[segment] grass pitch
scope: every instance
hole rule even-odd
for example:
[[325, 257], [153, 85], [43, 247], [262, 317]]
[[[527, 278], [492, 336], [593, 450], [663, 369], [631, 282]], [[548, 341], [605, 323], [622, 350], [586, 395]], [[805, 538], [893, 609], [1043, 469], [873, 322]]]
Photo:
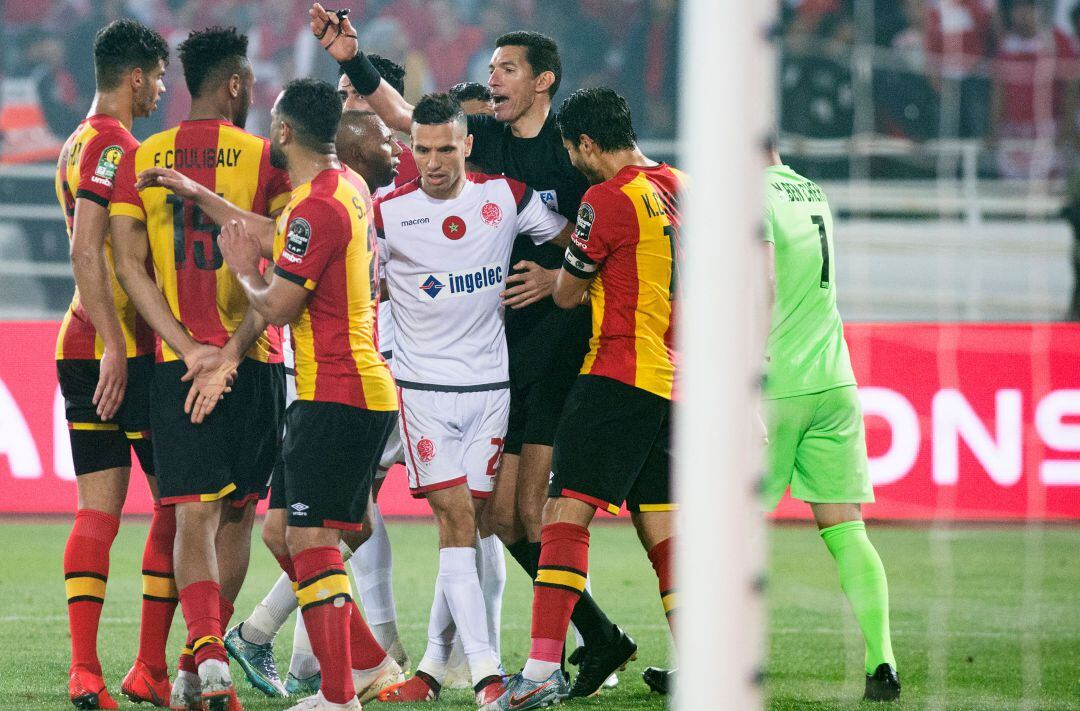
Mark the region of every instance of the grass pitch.
[[[905, 690], [899, 709], [1028, 709], [1035, 710], [1080, 709], [1080, 569], [1080, 527], [961, 527], [938, 529], [876, 526], [870, 531], [889, 572], [895, 646]], [[839, 588], [832, 560], [811, 527], [791, 525], [771, 529], [768, 606], [770, 613], [766, 696], [768, 709], [810, 710], [875, 708], [857, 701], [862, 691], [862, 642]], [[69, 651], [60, 562], [69, 524], [7, 518], [0, 523], [0, 689], [0, 709], [65, 709]], [[614, 524], [593, 527], [591, 570], [597, 598], [640, 644], [639, 659], [621, 675], [621, 686], [599, 698], [573, 702], [568, 708], [612, 710], [664, 709], [664, 699], [649, 693], [639, 676], [644, 665], [665, 663], [669, 642], [652, 571], [630, 527]], [[146, 530], [146, 520], [125, 520], [113, 551], [108, 594], [102, 621], [100, 649], [106, 678], [122, 708], [136, 708], [121, 698], [117, 688], [136, 651], [140, 593], [139, 563]], [[388, 523], [394, 548], [396, 598], [405, 643], [415, 661], [422, 655], [437, 561], [435, 529], [428, 523], [393, 521]], [[508, 669], [520, 668], [528, 647], [530, 586], [510, 558], [503, 618], [503, 658]], [[277, 564], [256, 541], [248, 580], [236, 605], [238, 618], [244, 617], [277, 576]], [[286, 701], [267, 699], [250, 689], [234, 665], [245, 708], [254, 711], [286, 708]], [[475, 709], [470, 692], [448, 691], [436, 708]], [[278, 637], [279, 668], [287, 669], [292, 623]], [[175, 624], [169, 658], [174, 661], [183, 630]], [[701, 711], [728, 709], [720, 698], [702, 701]]]

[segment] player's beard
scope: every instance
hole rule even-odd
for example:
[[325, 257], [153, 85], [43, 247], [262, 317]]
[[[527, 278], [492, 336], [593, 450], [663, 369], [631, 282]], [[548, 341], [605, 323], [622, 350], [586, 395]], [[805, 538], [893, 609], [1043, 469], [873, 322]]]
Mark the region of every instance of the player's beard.
[[273, 138], [271, 138], [270, 145], [269, 160], [272, 167], [283, 170], [287, 169], [287, 158], [280, 146]]

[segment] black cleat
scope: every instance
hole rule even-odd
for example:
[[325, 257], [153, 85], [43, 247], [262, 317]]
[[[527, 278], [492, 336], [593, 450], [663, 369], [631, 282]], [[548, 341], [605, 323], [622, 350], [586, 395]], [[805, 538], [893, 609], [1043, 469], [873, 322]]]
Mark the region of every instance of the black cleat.
[[624, 632], [617, 628], [615, 638], [609, 643], [601, 647], [595, 645], [579, 647], [568, 659], [569, 663], [578, 665], [579, 669], [570, 693], [570, 698], [587, 697], [598, 694], [607, 678], [615, 672], [625, 669], [626, 665], [637, 657], [637, 644]]
[[864, 696], [864, 700], [882, 702], [892, 701], [899, 698], [901, 691], [901, 685], [896, 671], [890, 664], [884, 663], [878, 666], [873, 675], [867, 675]]
[[642, 673], [642, 677], [646, 684], [652, 691], [663, 695], [667, 695], [673, 690], [677, 669], [664, 669], [657, 667], [647, 667]]

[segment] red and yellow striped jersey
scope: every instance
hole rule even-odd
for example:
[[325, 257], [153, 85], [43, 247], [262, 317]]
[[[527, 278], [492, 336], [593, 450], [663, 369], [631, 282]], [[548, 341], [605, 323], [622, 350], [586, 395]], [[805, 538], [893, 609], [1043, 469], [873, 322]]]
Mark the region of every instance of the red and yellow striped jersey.
[[595, 278], [590, 287], [593, 333], [581, 373], [608, 377], [668, 399], [674, 399], [676, 364], [675, 333], [679, 244], [679, 203], [685, 175], [663, 163], [654, 167], [627, 166], [610, 179], [590, 188], [583, 197], [572, 242], [563, 267], [577, 278]]
[[[58, 161], [55, 182], [56, 195], [64, 212], [69, 239], [73, 236], [75, 207], [77, 198], [87, 199], [107, 209], [113, 199], [115, 174], [121, 157], [138, 146], [138, 142], [118, 120], [110, 116], [98, 114], [83, 120], [64, 144]], [[104, 345], [80, 299], [77, 287], [63, 320], [56, 344], [56, 359], [100, 359], [104, 350]], [[105, 256], [110, 270], [113, 302], [125, 338], [127, 358], [153, 353], [154, 333], [139, 315], [116, 279], [110, 237], [105, 237]]]
[[370, 221], [370, 200], [367, 186], [359, 175], [345, 168], [322, 170], [311, 182], [297, 187], [279, 219], [274, 245], [275, 275], [305, 287], [311, 292], [303, 309], [290, 326], [296, 363], [297, 399], [339, 403], [369, 410], [390, 411], [398, 409], [394, 380], [375, 343], [375, 319], [378, 297], [376, 243]]
[[[110, 214], [131, 217], [145, 223], [158, 284], [174, 316], [199, 343], [223, 346], [242, 320], [249, 306], [242, 287], [223, 261], [217, 242], [220, 227], [210, 221], [197, 206], [158, 186], [136, 191], [136, 175], [151, 167], [173, 168], [213, 191], [240, 208], [268, 216], [282, 208], [289, 200], [290, 188], [287, 173], [269, 165], [269, 142], [222, 120], [190, 120], [151, 136], [121, 162]], [[264, 333], [247, 355], [264, 363], [270, 359], [270, 342]], [[178, 360], [178, 356], [165, 342], [159, 342], [158, 361]]]

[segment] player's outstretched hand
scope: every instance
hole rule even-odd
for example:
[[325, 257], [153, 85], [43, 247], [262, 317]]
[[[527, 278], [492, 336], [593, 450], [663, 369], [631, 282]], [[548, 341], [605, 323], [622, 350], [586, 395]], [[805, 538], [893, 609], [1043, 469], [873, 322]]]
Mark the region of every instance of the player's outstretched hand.
[[547, 270], [534, 262], [522, 260], [512, 266], [514, 270], [522, 270], [508, 276], [506, 282], [509, 288], [500, 293], [504, 307], [519, 309], [539, 301], [549, 296], [553, 293], [558, 270]]
[[238, 275], [254, 272], [258, 272], [259, 264], [261, 257], [261, 246], [257, 237], [248, 233], [242, 224], [236, 220], [229, 220], [222, 228], [218, 239], [218, 243], [222, 256], [231, 270]]
[[193, 381], [185, 402], [184, 410], [186, 414], [190, 414], [193, 423], [200, 424], [213, 410], [224, 395], [231, 391], [231, 386], [236, 376], [237, 363], [226, 356], [223, 350], [214, 346], [202, 344], [185, 354], [184, 361], [189, 370], [180, 379], [184, 382]]
[[313, 34], [327, 52], [339, 63], [351, 59], [357, 55], [359, 48], [357, 32], [348, 17], [326, 9], [319, 3], [314, 3], [309, 10], [310, 28]]
[[115, 415], [124, 398], [128, 378], [126, 350], [122, 349], [114, 349], [106, 346], [100, 362], [99, 378], [93, 397], [92, 402], [96, 407], [97, 416], [103, 421], [108, 421]]
[[161, 167], [152, 167], [141, 172], [138, 176], [136, 188], [140, 190], [150, 187], [164, 187], [184, 199], [194, 199], [201, 187], [194, 181], [175, 170]]

